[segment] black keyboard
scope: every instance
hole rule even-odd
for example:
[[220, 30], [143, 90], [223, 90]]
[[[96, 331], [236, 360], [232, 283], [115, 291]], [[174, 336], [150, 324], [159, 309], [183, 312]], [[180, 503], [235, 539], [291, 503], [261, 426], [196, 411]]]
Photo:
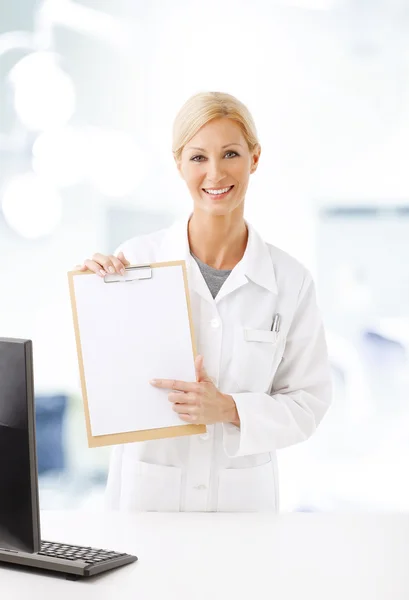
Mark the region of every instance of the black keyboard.
[[9, 550], [0, 550], [0, 564], [6, 563], [58, 572], [65, 574], [69, 580], [96, 575], [134, 562], [138, 560], [136, 556], [104, 549], [54, 542], [42, 541], [39, 552], [31, 553]]
[[119, 553], [103, 549], [98, 549], [90, 547], [72, 545], [54, 542], [42, 541], [40, 550], [37, 554], [39, 555], [73, 561], [80, 560], [89, 565], [95, 565], [105, 561], [115, 559], [125, 556], [127, 555], [124, 553]]

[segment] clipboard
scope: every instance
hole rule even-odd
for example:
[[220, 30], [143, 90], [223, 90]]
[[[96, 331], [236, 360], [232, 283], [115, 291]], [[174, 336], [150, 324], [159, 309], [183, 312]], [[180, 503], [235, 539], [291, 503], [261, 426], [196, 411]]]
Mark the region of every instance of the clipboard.
[[[172, 409], [167, 397], [168, 391], [150, 386], [149, 379], [156, 378], [180, 379], [195, 382], [194, 363], [196, 348], [185, 260], [132, 265], [125, 268], [125, 275], [108, 274], [103, 278], [90, 271], [68, 271], [69, 287], [88, 443], [88, 447], [95, 447], [205, 433], [206, 425], [184, 423]], [[130, 364], [132, 351], [138, 356], [141, 362], [148, 361], [166, 366], [174, 362], [174, 372], [146, 372], [137, 365]], [[138, 380], [148, 396], [152, 396], [149, 410], [153, 411], [150, 418], [142, 405], [144, 398], [136, 398], [139, 390], [135, 389], [135, 404], [133, 400], [133, 389], [123, 386]], [[140, 427], [131, 426], [132, 423], [150, 422], [149, 418], [156, 423], [171, 419], [171, 423], [164, 426]], [[164, 345], [154, 349], [154, 345], [159, 343], [159, 326], [167, 329], [168, 336]], [[172, 332], [183, 333], [182, 338], [177, 337], [179, 354], [175, 354], [170, 336]], [[177, 370], [181, 362], [180, 357], [184, 362], [183, 370], [191, 375], [188, 379], [178, 376]], [[125, 425], [132, 430], [124, 430], [124, 415], [120, 412], [124, 406], [131, 416]], [[124, 362], [126, 374], [121, 375], [128, 381], [121, 381], [120, 355]], [[150, 322], [156, 329], [151, 339], [146, 325]], [[120, 423], [118, 431], [108, 431], [107, 427], [115, 427], [114, 422]], [[109, 360], [113, 361], [115, 372], [109, 371]], [[115, 398], [116, 386], [120, 390]], [[155, 390], [163, 395], [155, 396]], [[99, 365], [106, 365], [99, 371]], [[193, 379], [191, 370], [190, 363], [193, 367]], [[142, 331], [140, 339], [135, 340]]]

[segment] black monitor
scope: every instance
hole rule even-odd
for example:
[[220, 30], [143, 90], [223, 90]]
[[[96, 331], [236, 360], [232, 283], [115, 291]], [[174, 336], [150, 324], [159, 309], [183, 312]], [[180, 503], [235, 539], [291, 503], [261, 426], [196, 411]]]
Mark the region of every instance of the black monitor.
[[103, 549], [52, 542], [41, 540], [39, 506], [37, 456], [35, 434], [35, 413], [32, 354], [32, 344], [30, 340], [0, 338], [0, 565], [10, 564], [63, 573], [70, 579], [91, 576], [129, 564], [138, 560], [135, 555]]
[[35, 428], [32, 344], [31, 340], [0, 338], [0, 549], [14, 550], [33, 553], [40, 551], [40, 526]]

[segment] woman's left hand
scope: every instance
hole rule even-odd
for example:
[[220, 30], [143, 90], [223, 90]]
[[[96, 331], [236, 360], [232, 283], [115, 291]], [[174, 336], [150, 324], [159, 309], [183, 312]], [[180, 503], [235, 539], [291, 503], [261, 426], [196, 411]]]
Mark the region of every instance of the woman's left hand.
[[188, 382], [164, 379], [159, 379], [151, 380], [150, 383], [156, 387], [172, 390], [168, 395], [169, 401], [173, 403], [173, 410], [178, 413], [180, 418], [185, 422], [199, 424], [213, 424], [219, 422], [237, 422], [238, 415], [235, 403], [232, 396], [220, 392], [206, 372], [203, 365], [203, 357], [199, 355], [195, 358], [196, 382]]

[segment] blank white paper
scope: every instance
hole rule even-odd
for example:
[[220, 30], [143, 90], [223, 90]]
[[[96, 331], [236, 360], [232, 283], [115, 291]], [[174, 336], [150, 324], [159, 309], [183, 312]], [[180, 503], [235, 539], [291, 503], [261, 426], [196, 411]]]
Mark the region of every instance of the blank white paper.
[[175, 426], [185, 424], [173, 410], [168, 398], [169, 390], [156, 389], [148, 383], [151, 378], [163, 378], [195, 382], [194, 360], [182, 266], [153, 267], [151, 279], [137, 280], [130, 282], [105, 283], [98, 275], [81, 275], [73, 276], [76, 303], [92, 435], [96, 436]]

